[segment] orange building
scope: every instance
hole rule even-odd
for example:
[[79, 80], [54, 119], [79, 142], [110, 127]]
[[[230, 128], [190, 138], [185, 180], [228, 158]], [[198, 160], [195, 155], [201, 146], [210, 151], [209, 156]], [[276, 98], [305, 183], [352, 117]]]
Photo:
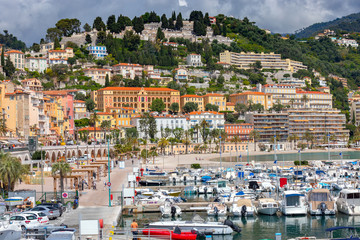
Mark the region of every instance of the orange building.
[[202, 96], [204, 100], [204, 106], [207, 106], [205, 105], [210, 104], [215, 105], [219, 107], [219, 111], [226, 111], [226, 97], [224, 95], [215, 93], [209, 93], [203, 96]]
[[242, 123], [240, 124], [224, 124], [224, 129], [227, 135], [228, 139], [232, 139], [234, 136], [238, 136], [241, 140], [248, 140], [250, 132], [254, 129], [254, 125], [252, 124], [246, 123]]
[[97, 108], [102, 111], [110, 107], [131, 107], [135, 109], [139, 112], [147, 112], [151, 105], [153, 100], [158, 99], [162, 99], [165, 104], [165, 111], [167, 111], [172, 103], [178, 103], [180, 106], [180, 91], [167, 88], [152, 88], [130, 87], [106, 87], [97, 91]]

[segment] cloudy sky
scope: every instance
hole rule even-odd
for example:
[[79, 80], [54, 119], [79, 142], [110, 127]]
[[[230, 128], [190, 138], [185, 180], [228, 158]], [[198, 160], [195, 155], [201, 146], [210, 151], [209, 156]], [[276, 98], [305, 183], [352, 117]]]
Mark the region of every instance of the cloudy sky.
[[247, 16], [250, 20], [256, 22], [258, 26], [269, 29], [274, 32], [285, 33], [291, 32], [310, 25], [317, 22], [327, 21], [353, 13], [360, 12], [360, 0], [0, 0], [1, 11], [0, 18], [0, 31], [6, 29], [28, 44], [35, 42], [39, 42], [40, 38], [45, 36], [47, 28], [53, 27], [58, 20], [62, 18], [78, 18], [83, 24], [87, 22], [91, 25], [95, 16], [100, 16], [106, 21], [107, 17], [112, 14], [118, 15], [122, 14], [131, 17], [153, 10], [160, 14], [164, 13], [169, 14], [173, 11], [182, 12], [184, 18], [187, 18], [192, 10], [200, 10], [207, 12], [211, 15], [215, 15], [221, 13], [240, 18]]

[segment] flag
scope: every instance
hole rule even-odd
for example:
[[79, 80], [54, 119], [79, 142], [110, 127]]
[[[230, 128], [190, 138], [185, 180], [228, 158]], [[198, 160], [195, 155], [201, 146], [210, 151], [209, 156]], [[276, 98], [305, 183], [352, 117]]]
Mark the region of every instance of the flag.
[[274, 164], [277, 164], [277, 160], [276, 161], [275, 159]]

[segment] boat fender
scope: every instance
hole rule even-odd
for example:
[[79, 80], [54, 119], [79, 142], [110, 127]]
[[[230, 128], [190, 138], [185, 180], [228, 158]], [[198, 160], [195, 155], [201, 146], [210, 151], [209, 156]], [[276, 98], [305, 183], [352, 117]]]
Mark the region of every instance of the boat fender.
[[173, 232], [173, 233], [177, 234], [181, 234], [181, 229], [177, 226], [176, 226]]
[[175, 206], [171, 206], [171, 211], [172, 217], [174, 217], [176, 213], [176, 207]]
[[103, 223], [103, 219], [99, 219], [99, 225], [101, 229], [103, 228], [104, 224]]
[[187, 178], [185, 175], [183, 179], [184, 179], [184, 182], [186, 182]]
[[176, 178], [174, 176], [173, 178], [173, 182], [175, 183], [176, 182]]
[[241, 216], [244, 217], [246, 215], [247, 209], [246, 205], [243, 205], [241, 209]]
[[204, 187], [204, 194], [207, 194], [207, 187]]

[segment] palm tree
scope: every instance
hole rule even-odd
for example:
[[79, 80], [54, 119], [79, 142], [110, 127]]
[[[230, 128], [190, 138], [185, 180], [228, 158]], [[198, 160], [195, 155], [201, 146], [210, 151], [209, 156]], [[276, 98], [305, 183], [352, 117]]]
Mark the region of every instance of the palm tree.
[[291, 105], [292, 110], [294, 107], [295, 99], [293, 98], [292, 97], [289, 101]]
[[109, 131], [111, 127], [111, 121], [109, 120], [104, 120], [106, 121], [102, 121], [100, 126], [101, 130], [102, 128], [104, 132], [104, 139], [106, 143], [107, 138], [106, 140], [106, 135], [107, 131]]
[[204, 143], [207, 139], [208, 133], [208, 129], [210, 126], [208, 122], [207, 122], [204, 118], [200, 124], [200, 128], [203, 141]]
[[173, 155], [174, 154], [173, 150], [173, 146], [177, 143], [177, 139], [173, 137], [170, 137], [168, 140], [171, 147], [171, 151]]
[[312, 143], [314, 139], [314, 137], [312, 133], [308, 130], [307, 130], [304, 135], [303, 138], [307, 141], [307, 145], [309, 149], [309, 142], [310, 142]]
[[7, 120], [3, 118], [1, 119], [0, 120], [0, 135], [2, 136], [6, 136], [7, 130], [6, 121]]
[[296, 141], [300, 138], [294, 133], [288, 136], [288, 141], [292, 141], [293, 143], [293, 149], [295, 149], [296, 143]]
[[169, 144], [169, 141], [165, 138], [161, 138], [158, 143], [158, 147], [160, 147], [162, 154], [165, 154], [165, 146], [166, 148]]
[[2, 150], [0, 153], [0, 180], [7, 185], [8, 191], [12, 191], [14, 189], [16, 181], [21, 178], [28, 173], [28, 170], [26, 166], [21, 164], [20, 160], [16, 158], [11, 156], [10, 153], [4, 153]]
[[306, 103], [310, 100], [308, 96], [307, 95], [303, 95], [301, 99], [302, 102], [304, 102], [304, 108], [306, 108]]
[[252, 138], [254, 143], [254, 151], [256, 151], [256, 143], [259, 139], [260, 137], [260, 133], [256, 130], [252, 130], [249, 135], [249, 138]]
[[[231, 139], [231, 142], [235, 143], [236, 152], [237, 156], [239, 156], [238, 153], [238, 149], [237, 144], [241, 142], [241, 138], [237, 135], [235, 136]], [[236, 159], [238, 159], [237, 157]]]
[[199, 132], [200, 128], [199, 124], [196, 124], [193, 129], [194, 129], [195, 132], [196, 130], [196, 136], [197, 134], [196, 141], [198, 144], [199, 142]]
[[188, 152], [188, 146], [189, 146], [191, 142], [189, 136], [189, 131], [187, 130], [184, 131], [184, 135], [182, 141], [182, 142], [185, 146], [186, 151], [186, 155]]
[[69, 173], [71, 174], [72, 169], [69, 164], [65, 161], [59, 161], [52, 165], [52, 175], [54, 178], [56, 174], [59, 174], [60, 178], [60, 185], [61, 193], [64, 192], [64, 179]]
[[94, 140], [96, 140], [96, 124], [100, 119], [96, 112], [94, 112], [92, 116], [91, 114], [89, 121], [90, 125], [92, 125], [94, 128]]
[[214, 143], [216, 143], [216, 141], [218, 138], [220, 134], [219, 129], [215, 129], [215, 127], [210, 133], [210, 137], [212, 138]]

